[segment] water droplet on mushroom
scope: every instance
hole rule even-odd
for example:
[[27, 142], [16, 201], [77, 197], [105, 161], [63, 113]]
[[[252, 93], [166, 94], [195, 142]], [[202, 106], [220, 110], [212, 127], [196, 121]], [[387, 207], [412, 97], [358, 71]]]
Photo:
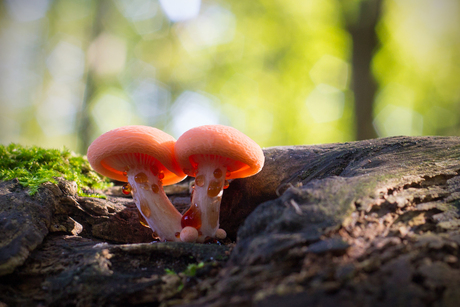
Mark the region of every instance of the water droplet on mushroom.
[[202, 187], [204, 184], [205, 180], [205, 176], [203, 175], [198, 175], [195, 180], [195, 184], [200, 187]]
[[134, 177], [136, 183], [146, 183], [148, 182], [148, 178], [146, 174], [142, 172], [135, 175], [135, 179]]
[[127, 183], [123, 185], [122, 188], [122, 193], [126, 195], [129, 195], [131, 193], [132, 189], [130, 184], [128, 183]]
[[224, 182], [223, 189], [227, 189], [229, 187], [229, 183], [226, 179]]
[[192, 204], [191, 206], [183, 216], [181, 220], [181, 224], [182, 228], [189, 226], [199, 229], [200, 228], [202, 224], [201, 217], [201, 213], [199, 209], [196, 204]]
[[137, 211], [138, 213], [139, 221], [141, 225], [145, 227], [150, 228], [150, 227], [145, 219], [142, 214], [138, 211]]
[[152, 187], [152, 191], [155, 193], [158, 193], [160, 189], [160, 187], [156, 184], [152, 184], [151, 189]]
[[147, 201], [143, 200], [141, 200], [140, 203], [140, 207], [141, 211], [146, 218], [149, 218], [151, 214], [151, 211], [148, 205]]
[[214, 170], [213, 174], [216, 179], [220, 178], [221, 176], [222, 178], [223, 173], [221, 169], [219, 168], [218, 168]]
[[222, 189], [222, 187], [221, 182], [214, 180], [212, 181], [211, 181], [208, 187], [207, 191], [207, 195], [210, 197], [215, 197], [219, 194]]

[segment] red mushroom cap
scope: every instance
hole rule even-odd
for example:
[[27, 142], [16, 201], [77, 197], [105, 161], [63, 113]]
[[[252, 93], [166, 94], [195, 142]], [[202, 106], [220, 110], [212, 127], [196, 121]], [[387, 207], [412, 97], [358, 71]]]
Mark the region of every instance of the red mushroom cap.
[[262, 150], [259, 145], [243, 133], [232, 127], [220, 125], [204, 125], [189, 130], [179, 137], [176, 143], [175, 148], [176, 159], [185, 172], [188, 171], [192, 174], [197, 165], [196, 159], [201, 155], [211, 155], [218, 156], [230, 159], [226, 164], [227, 170], [231, 174], [226, 179], [241, 178], [251, 176], [258, 173], [262, 168], [264, 164], [264, 155]]
[[107, 132], [100, 136], [89, 146], [87, 156], [92, 167], [99, 173], [107, 177], [117, 180], [126, 182], [127, 178], [124, 173], [131, 167], [137, 167], [142, 166], [147, 169], [154, 167], [159, 171], [164, 172], [163, 185], [167, 185], [176, 183], [184, 179], [186, 175], [182, 171], [175, 159], [174, 151], [175, 139], [168, 134], [156, 128], [145, 126], [134, 126], [121, 127]]

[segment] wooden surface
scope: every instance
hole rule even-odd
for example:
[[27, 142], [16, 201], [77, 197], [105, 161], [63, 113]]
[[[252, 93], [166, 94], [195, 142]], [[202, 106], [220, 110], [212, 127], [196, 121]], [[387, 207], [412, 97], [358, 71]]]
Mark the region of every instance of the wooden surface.
[[[48, 185], [33, 197], [28, 197], [15, 181], [0, 184], [0, 212], [3, 235], [0, 244], [0, 301], [8, 305], [36, 306], [91, 305], [105, 306], [151, 304], [155, 305], [212, 306], [421, 306], [456, 306], [460, 300], [460, 218], [460, 137], [398, 137], [349, 143], [308, 146], [277, 147], [265, 149], [266, 164], [262, 172], [251, 178], [233, 181], [224, 193], [221, 211], [221, 227], [227, 230], [231, 238], [219, 244], [150, 243], [150, 230], [139, 225], [132, 199], [118, 196], [116, 188], [109, 192], [107, 201], [75, 197], [71, 184], [62, 182], [59, 186]], [[188, 196], [187, 185], [170, 195], [177, 206], [183, 208]], [[202, 263], [192, 277], [187, 272], [188, 265]], [[180, 274], [166, 274], [166, 268]]]

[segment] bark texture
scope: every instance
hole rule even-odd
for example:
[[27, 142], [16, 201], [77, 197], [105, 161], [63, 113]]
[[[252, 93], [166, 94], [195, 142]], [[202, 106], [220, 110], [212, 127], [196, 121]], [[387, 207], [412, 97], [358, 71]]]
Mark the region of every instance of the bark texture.
[[[140, 225], [131, 198], [121, 198], [116, 188], [107, 192], [108, 200], [75, 197], [70, 183], [46, 186], [34, 197], [27, 196], [16, 182], [7, 182], [0, 185], [1, 226], [8, 231], [0, 240], [0, 304], [28, 306], [94, 305], [114, 306], [118, 305], [243, 306], [457, 306], [460, 296], [460, 249], [460, 175], [460, 137], [395, 137], [349, 143], [314, 146], [277, 147], [265, 149], [266, 164], [262, 172], [253, 177], [234, 181], [224, 193], [221, 214], [221, 225], [230, 235], [226, 241], [208, 244], [150, 243], [150, 230]], [[185, 209], [189, 197], [187, 184], [171, 189], [170, 197], [179, 208]], [[35, 233], [34, 240], [16, 239], [28, 237]]]

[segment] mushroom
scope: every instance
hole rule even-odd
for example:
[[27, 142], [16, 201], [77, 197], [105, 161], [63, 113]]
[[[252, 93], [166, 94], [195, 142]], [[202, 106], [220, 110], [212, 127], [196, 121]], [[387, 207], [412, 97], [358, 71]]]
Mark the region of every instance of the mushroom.
[[193, 243], [197, 240], [198, 236], [198, 231], [193, 227], [187, 226], [183, 228], [180, 234], [181, 241], [186, 242]]
[[125, 126], [106, 132], [100, 136], [89, 146], [87, 156], [90, 163], [94, 170], [107, 177], [130, 184], [124, 186], [124, 192], [129, 193], [131, 190], [137, 207], [147, 223], [162, 241], [180, 241], [181, 223], [182, 216], [171, 203], [165, 193], [162, 186], [176, 183], [183, 180], [185, 176], [174, 157], [174, 149], [175, 139], [168, 134], [155, 128], [144, 126]]
[[220, 206], [223, 190], [228, 187], [230, 179], [248, 177], [256, 174], [262, 169], [264, 162], [264, 156], [260, 146], [247, 136], [234, 128], [221, 125], [204, 125], [189, 130], [179, 137], [175, 145], [175, 152], [176, 158], [184, 173], [195, 178], [195, 182], [191, 205], [187, 212], [183, 215], [181, 223], [182, 227], [193, 227], [197, 229], [199, 234], [198, 241], [203, 243], [207, 237], [222, 239], [226, 237], [226, 232], [219, 228], [219, 218]]

